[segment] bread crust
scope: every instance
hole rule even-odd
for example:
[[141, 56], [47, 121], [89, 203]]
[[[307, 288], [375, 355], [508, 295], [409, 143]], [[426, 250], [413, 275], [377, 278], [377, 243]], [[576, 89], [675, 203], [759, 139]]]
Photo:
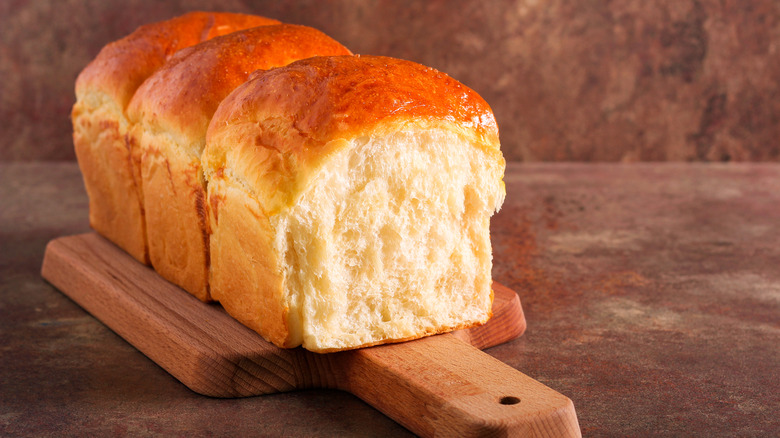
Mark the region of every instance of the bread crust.
[[223, 99], [236, 87], [246, 81], [252, 71], [286, 65], [296, 60], [317, 55], [341, 55], [350, 53], [348, 49], [318, 30], [304, 26], [281, 24], [248, 29], [222, 36], [180, 51], [141, 85], [128, 105], [127, 114], [131, 127], [129, 137], [140, 145], [144, 203], [151, 263], [159, 274], [204, 301], [210, 301], [208, 278], [210, 260], [208, 238], [209, 233], [205, 210], [206, 191], [199, 158], [205, 145], [206, 131], [212, 116]]
[[210, 39], [244, 29], [260, 26], [280, 24], [278, 20], [246, 14], [195, 11], [164, 21], [141, 26], [131, 34], [104, 47], [97, 56], [79, 75], [76, 82], [76, 93], [81, 96], [94, 90], [107, 94], [124, 110], [140, 85], [150, 76], [167, 62], [170, 57], [180, 50]]
[[139, 148], [133, 141], [126, 138], [128, 125], [124, 111], [132, 96], [143, 81], [167, 61], [170, 56], [182, 49], [212, 38], [245, 28], [280, 23], [276, 20], [251, 15], [224, 13], [193, 12], [166, 21], [145, 25], [126, 37], [107, 45], [80, 74], [76, 82], [76, 102], [71, 115], [74, 128], [74, 146], [90, 202], [90, 223], [93, 228], [143, 263], [149, 263], [145, 231]]
[[141, 85], [129, 105], [127, 112], [131, 123], [143, 122], [145, 130], [173, 133], [192, 145], [192, 156], [200, 159], [209, 122], [220, 104], [236, 87], [246, 82], [252, 72], [283, 66], [295, 61], [316, 56], [349, 55], [350, 51], [338, 42], [316, 29], [302, 25], [280, 24], [238, 31], [180, 51]]

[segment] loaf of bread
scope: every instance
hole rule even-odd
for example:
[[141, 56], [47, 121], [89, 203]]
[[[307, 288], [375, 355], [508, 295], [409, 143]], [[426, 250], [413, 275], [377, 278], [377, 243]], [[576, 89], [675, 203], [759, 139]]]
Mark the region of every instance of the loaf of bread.
[[301, 346], [312, 351], [326, 352], [407, 340], [483, 323], [490, 317], [492, 300], [489, 219], [504, 201], [504, 160], [500, 151], [497, 125], [489, 105], [476, 93], [443, 73], [408, 61], [372, 56], [311, 57], [283, 67], [257, 72], [222, 102], [209, 124], [202, 161], [207, 187], [207, 208], [210, 222], [211, 294], [234, 317], [279, 347]]
[[93, 228], [143, 263], [149, 262], [145, 233], [143, 202], [140, 171], [140, 151], [136, 144], [125, 141], [128, 125], [125, 109], [139, 86], [177, 51], [215, 37], [248, 28], [279, 23], [279, 21], [256, 16], [239, 14], [194, 12], [167, 21], [143, 26], [128, 36], [106, 46], [99, 54], [80, 74], [76, 83], [76, 103], [72, 111], [73, 135], [76, 154], [89, 198], [90, 223]]
[[293, 61], [318, 55], [345, 55], [351, 53], [345, 47], [316, 29], [304, 26], [281, 24], [243, 30], [213, 39], [179, 51], [139, 87], [129, 104], [127, 114], [130, 127], [128, 133], [131, 143], [141, 145], [141, 174], [149, 251], [152, 266], [160, 275], [204, 301], [210, 301], [208, 281], [209, 265], [209, 236], [205, 202], [206, 194], [200, 159], [206, 140], [206, 131], [212, 116], [220, 103], [234, 88], [245, 82], [252, 71], [286, 65]]
[[77, 102], [73, 109], [74, 143], [90, 201], [90, 223], [94, 229], [174, 283], [204, 301], [218, 300], [229, 314], [281, 348], [301, 346], [315, 352], [329, 352], [413, 339], [483, 323], [490, 317], [492, 301], [489, 220], [504, 200], [504, 166], [495, 119], [487, 103], [476, 93], [443, 73], [419, 64], [385, 57], [353, 56], [345, 47], [315, 29], [242, 14], [194, 13], [145, 27], [105, 48], [77, 79]]

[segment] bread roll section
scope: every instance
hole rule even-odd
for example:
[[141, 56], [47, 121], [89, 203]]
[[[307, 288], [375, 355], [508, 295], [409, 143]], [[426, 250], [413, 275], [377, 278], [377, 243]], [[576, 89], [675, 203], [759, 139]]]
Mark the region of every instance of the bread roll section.
[[276, 20], [243, 14], [194, 12], [170, 20], [143, 26], [127, 37], [107, 45], [81, 73], [76, 82], [76, 103], [72, 112], [74, 146], [90, 203], [90, 226], [143, 263], [149, 263], [145, 226], [140, 166], [141, 154], [137, 144], [127, 140], [128, 122], [125, 109], [139, 86], [177, 51], [215, 37], [248, 28], [280, 23]]
[[151, 264], [159, 274], [204, 301], [211, 301], [208, 283], [209, 259], [209, 233], [205, 202], [206, 194], [200, 159], [206, 140], [207, 127], [220, 102], [236, 87], [246, 81], [252, 71], [286, 65], [293, 61], [317, 55], [342, 55], [351, 53], [344, 46], [317, 30], [310, 27], [283, 24], [249, 29], [222, 36], [180, 51], [141, 85], [128, 106], [127, 112], [130, 126], [127, 137], [142, 150], [141, 175]]
[[476, 93], [440, 72], [414, 63], [384, 57], [346, 56], [305, 59], [283, 67], [257, 73], [223, 102], [211, 122], [202, 161], [207, 182], [211, 232], [211, 293], [230, 314], [280, 347], [302, 346], [312, 351], [325, 352], [411, 339], [483, 323], [489, 318], [492, 299], [489, 218], [500, 207], [505, 194], [502, 179], [505, 164], [499, 148], [498, 131], [490, 108]]

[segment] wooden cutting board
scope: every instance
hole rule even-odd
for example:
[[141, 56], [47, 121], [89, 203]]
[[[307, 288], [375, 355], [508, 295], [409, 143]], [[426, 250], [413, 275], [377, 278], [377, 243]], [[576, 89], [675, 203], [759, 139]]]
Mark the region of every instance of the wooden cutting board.
[[195, 392], [214, 397], [236, 397], [260, 395], [309, 388], [336, 388], [354, 394], [418, 435], [435, 436], [515, 435], [520, 436], [581, 436], [572, 400], [479, 350], [519, 337], [525, 330], [525, 320], [518, 297], [513, 291], [494, 282], [494, 317], [482, 327], [407, 342], [329, 354], [315, 354], [302, 349], [279, 349], [233, 319], [219, 305], [205, 304], [168, 282], [97, 234], [88, 233], [55, 239], [48, 244], [42, 268], [44, 278]]

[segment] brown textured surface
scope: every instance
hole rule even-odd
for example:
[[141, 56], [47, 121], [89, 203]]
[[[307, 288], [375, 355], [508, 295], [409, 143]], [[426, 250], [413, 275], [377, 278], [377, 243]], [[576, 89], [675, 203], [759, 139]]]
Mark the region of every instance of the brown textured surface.
[[[573, 399], [584, 436], [777, 436], [780, 430], [777, 414], [780, 374], [780, 249], [780, 167], [776, 165], [650, 165], [510, 164], [507, 175], [507, 202], [492, 224], [495, 257], [494, 278], [519, 292], [529, 326], [521, 338], [486, 352]], [[221, 435], [366, 436], [400, 436], [406, 431], [350, 395], [332, 391], [308, 391], [244, 399], [221, 400], [196, 396], [42, 280], [39, 271], [45, 243], [56, 236], [87, 231], [87, 203], [76, 165], [68, 164], [0, 164], [0, 242], [0, 339], [4, 340], [0, 357], [0, 435]]]
[[664, 0], [653, 2], [637, 0], [573, 2], [565, 1], [508, 0], [483, 2], [462, 0], [364, 2], [360, 0], [300, 1], [270, 1], [215, 0], [150, 2], [142, 0], [119, 1], [81, 0], [47, 1], [19, 0], [0, 3], [0, 71], [4, 78], [0, 87], [0, 138], [0, 160], [66, 160], [74, 158], [67, 115], [73, 102], [73, 84], [77, 74], [105, 43], [126, 35], [143, 23], [165, 19], [196, 8], [256, 13], [291, 23], [317, 27], [357, 53], [393, 56], [419, 62], [445, 72], [479, 92], [496, 112], [506, 157], [511, 160], [780, 160], [780, 3], [774, 0]]

